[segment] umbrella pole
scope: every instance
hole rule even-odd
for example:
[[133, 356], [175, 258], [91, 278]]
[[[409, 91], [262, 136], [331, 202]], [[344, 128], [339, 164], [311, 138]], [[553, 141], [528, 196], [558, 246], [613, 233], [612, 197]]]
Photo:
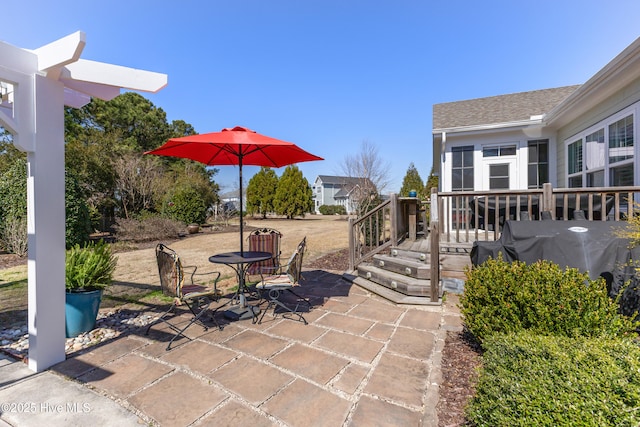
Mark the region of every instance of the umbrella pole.
[[242, 257], [244, 255], [243, 246], [243, 187], [242, 166], [242, 154], [239, 155], [239, 202], [240, 210], [239, 214], [240, 226], [240, 251]]

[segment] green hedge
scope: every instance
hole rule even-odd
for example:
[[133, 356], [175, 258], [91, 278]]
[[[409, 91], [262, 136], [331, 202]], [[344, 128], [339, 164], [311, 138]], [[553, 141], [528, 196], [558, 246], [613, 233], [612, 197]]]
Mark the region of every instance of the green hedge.
[[609, 298], [604, 280], [590, 280], [587, 274], [580, 273], [577, 269], [568, 268], [564, 271], [554, 263], [547, 261], [541, 261], [529, 265], [517, 261], [510, 263], [500, 260], [490, 259], [481, 265], [466, 272], [467, 278], [464, 292], [460, 299], [461, 311], [465, 320], [465, 325], [478, 340], [482, 341], [493, 333], [508, 333], [527, 330], [544, 335], [556, 335], [572, 337], [587, 336], [617, 336], [632, 335], [638, 324], [627, 317], [620, 315], [618, 303]]
[[196, 189], [184, 186], [176, 188], [165, 202], [163, 213], [169, 218], [180, 221], [186, 224], [194, 223], [199, 224], [203, 223], [206, 218], [206, 205], [203, 197]]
[[497, 334], [487, 338], [483, 344], [485, 351], [475, 394], [466, 410], [467, 420], [478, 426], [614, 426], [619, 427], [640, 425], [640, 348], [629, 339], [579, 338], [553, 337], [521, 333], [508, 335]]
[[334, 215], [338, 214], [340, 215], [344, 215], [346, 214], [346, 210], [344, 206], [340, 205], [321, 205], [318, 209], [321, 215]]

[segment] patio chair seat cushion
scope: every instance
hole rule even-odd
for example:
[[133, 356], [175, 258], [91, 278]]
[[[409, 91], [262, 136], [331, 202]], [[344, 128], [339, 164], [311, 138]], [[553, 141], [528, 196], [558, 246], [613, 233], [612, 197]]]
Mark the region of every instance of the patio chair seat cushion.
[[267, 289], [284, 288], [296, 286], [299, 286], [289, 274], [282, 274], [278, 275], [274, 275], [266, 277], [260, 282], [256, 286], [256, 288], [261, 289]]
[[182, 285], [183, 298], [188, 299], [197, 298], [203, 296], [215, 294], [214, 290], [203, 286], [194, 284], [194, 285]]

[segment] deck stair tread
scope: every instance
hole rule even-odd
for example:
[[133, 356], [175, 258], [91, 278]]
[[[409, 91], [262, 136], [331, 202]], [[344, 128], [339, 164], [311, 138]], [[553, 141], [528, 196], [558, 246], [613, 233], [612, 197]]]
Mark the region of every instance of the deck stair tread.
[[428, 252], [424, 251], [414, 251], [405, 249], [398, 247], [394, 247], [390, 249], [389, 255], [395, 258], [402, 259], [418, 261], [427, 265], [429, 264], [430, 257]]
[[430, 280], [426, 279], [419, 279], [401, 274], [397, 273], [368, 264], [364, 264], [358, 265], [358, 276], [370, 280], [395, 291], [411, 296], [430, 296], [431, 290]]
[[442, 301], [440, 297], [437, 301], [431, 301], [430, 297], [426, 297], [422, 296], [418, 297], [405, 295], [362, 277], [350, 277], [348, 280], [361, 287], [384, 298], [397, 304], [426, 305], [441, 305]]
[[372, 264], [378, 267], [389, 271], [408, 276], [420, 279], [430, 279], [430, 266], [423, 261], [405, 258], [391, 255], [378, 254], [374, 255]]

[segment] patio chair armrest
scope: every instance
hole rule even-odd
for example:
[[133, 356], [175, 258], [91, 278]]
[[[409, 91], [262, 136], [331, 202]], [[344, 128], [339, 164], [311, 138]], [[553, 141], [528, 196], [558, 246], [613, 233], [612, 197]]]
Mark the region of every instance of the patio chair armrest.
[[195, 284], [194, 281], [194, 277], [197, 276], [216, 275], [215, 279], [214, 280], [214, 289], [216, 289], [217, 282], [220, 280], [221, 274], [220, 272], [216, 271], [201, 273], [197, 273], [197, 271], [198, 267], [194, 265], [192, 266], [185, 266], [183, 265], [182, 267], [184, 271], [191, 270], [189, 274], [191, 282], [191, 284]]

